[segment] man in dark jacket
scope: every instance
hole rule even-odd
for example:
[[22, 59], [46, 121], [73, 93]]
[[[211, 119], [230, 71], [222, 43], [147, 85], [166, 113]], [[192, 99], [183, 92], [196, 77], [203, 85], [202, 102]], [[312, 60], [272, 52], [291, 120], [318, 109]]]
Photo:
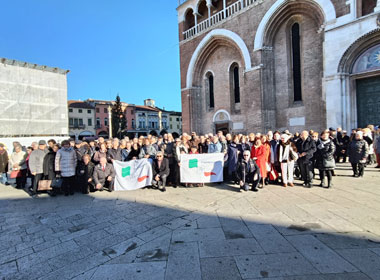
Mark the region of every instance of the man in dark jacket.
[[156, 158], [153, 162], [152, 168], [153, 172], [153, 179], [152, 184], [154, 187], [158, 187], [160, 191], [165, 192], [166, 190], [165, 185], [166, 187], [166, 180], [169, 175], [170, 171], [169, 166], [169, 162], [167, 158], [164, 158], [164, 155], [162, 151], [160, 151], [156, 153]]
[[112, 192], [114, 187], [114, 179], [116, 175], [114, 168], [112, 164], [108, 163], [106, 158], [102, 157], [101, 159], [100, 157], [100, 163], [96, 166], [94, 170], [93, 179], [95, 186], [97, 190], [103, 191], [104, 187], [108, 188], [109, 191]]
[[303, 131], [300, 136], [296, 143], [297, 150], [299, 154], [298, 164], [300, 168], [301, 172], [302, 180], [303, 178], [304, 184], [302, 184], [306, 187], [311, 188], [312, 178], [313, 178], [312, 169], [313, 171], [312, 160], [313, 156], [316, 151], [316, 146], [315, 141], [312, 140], [307, 131]]
[[0, 143], [0, 179], [1, 179], [0, 183], [7, 185], [8, 184], [7, 179], [8, 166], [8, 162], [9, 160], [7, 151], [5, 149], [4, 144]]
[[29, 159], [29, 168], [31, 173], [34, 177], [33, 188], [32, 193], [33, 191], [33, 195], [37, 195], [38, 185], [39, 181], [43, 179], [44, 175], [43, 168], [44, 158], [48, 151], [46, 149], [46, 141], [44, 140], [40, 140], [38, 144], [38, 149], [33, 151], [30, 156]]
[[118, 139], [114, 139], [112, 142], [112, 148], [108, 149], [107, 154], [107, 159], [110, 164], [111, 162], [112, 164], [113, 160], [122, 161], [122, 151], [120, 147], [119, 146], [119, 141]]
[[365, 164], [367, 160], [369, 149], [368, 143], [363, 139], [363, 132], [361, 131], [357, 131], [353, 140], [349, 145], [348, 148], [348, 152], [349, 160], [352, 166], [353, 172], [353, 177], [362, 177], [364, 176], [364, 172]]
[[91, 158], [89, 154], [83, 155], [83, 159], [79, 165], [77, 165], [76, 178], [78, 186], [78, 187], [83, 194], [88, 194], [89, 192], [94, 190], [93, 180], [93, 176], [95, 165], [91, 162]]
[[243, 154], [243, 159], [238, 163], [237, 172], [237, 178], [239, 182], [240, 186], [240, 188], [245, 190], [246, 191], [250, 190], [249, 189], [249, 184], [252, 184], [252, 191], [257, 192], [258, 190], [257, 188], [260, 182], [261, 178], [260, 174], [260, 170], [256, 163], [253, 159], [250, 159], [250, 151], [244, 151]]

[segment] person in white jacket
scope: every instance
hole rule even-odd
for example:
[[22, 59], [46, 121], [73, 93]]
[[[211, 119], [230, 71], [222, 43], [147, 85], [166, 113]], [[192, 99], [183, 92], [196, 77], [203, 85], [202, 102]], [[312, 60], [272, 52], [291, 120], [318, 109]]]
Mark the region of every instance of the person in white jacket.
[[57, 173], [63, 178], [62, 185], [62, 189], [64, 192], [65, 196], [72, 195], [74, 194], [75, 182], [76, 167], [77, 163], [77, 158], [75, 150], [70, 145], [70, 143], [68, 140], [62, 141], [62, 148], [57, 152], [55, 160], [55, 169]]

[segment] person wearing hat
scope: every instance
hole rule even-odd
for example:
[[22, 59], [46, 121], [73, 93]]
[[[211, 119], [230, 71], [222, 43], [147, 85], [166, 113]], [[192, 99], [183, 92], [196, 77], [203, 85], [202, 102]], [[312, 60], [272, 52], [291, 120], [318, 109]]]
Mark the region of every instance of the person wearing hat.
[[48, 151], [46, 149], [46, 145], [47, 145], [45, 140], [40, 140], [38, 144], [38, 149], [34, 150], [33, 151], [30, 155], [29, 160], [29, 168], [31, 173], [34, 177], [32, 193], [33, 195], [37, 195], [38, 185], [39, 181], [43, 179], [43, 172], [44, 174], [43, 168], [44, 158]]
[[0, 183], [7, 185], [8, 185], [7, 179], [8, 163], [8, 154], [3, 143], [0, 143], [0, 179], [1, 179]]

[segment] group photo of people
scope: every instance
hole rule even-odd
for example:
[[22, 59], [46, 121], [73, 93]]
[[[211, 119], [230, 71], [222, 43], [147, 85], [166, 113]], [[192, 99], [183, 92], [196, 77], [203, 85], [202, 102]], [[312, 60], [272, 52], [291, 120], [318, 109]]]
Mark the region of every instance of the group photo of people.
[[269, 131], [265, 134], [257, 133], [230, 135], [219, 131], [215, 134], [197, 135], [196, 131], [190, 134], [184, 133], [177, 138], [169, 133], [158, 136], [151, 135], [132, 138], [127, 137], [108, 139], [101, 137], [87, 141], [69, 139], [58, 143], [54, 140], [34, 142], [27, 147], [13, 141], [13, 147], [7, 147], [0, 142], [0, 183], [13, 186], [18, 189], [27, 191], [33, 198], [46, 191], [50, 196], [63, 195], [68, 196], [78, 192], [85, 194], [98, 191], [114, 191], [114, 184], [116, 173], [113, 165], [114, 161], [131, 161], [146, 158], [152, 165], [153, 176], [152, 185], [147, 187], [165, 192], [167, 187], [204, 187], [205, 183], [182, 183], [180, 177], [181, 155], [186, 154], [199, 154], [222, 153], [224, 160], [223, 173], [224, 183], [230, 184], [243, 191], [257, 191], [268, 185], [277, 185], [283, 187], [294, 187], [296, 179], [299, 185], [308, 188], [315, 186], [326, 188], [333, 188], [333, 178], [336, 174], [336, 164], [350, 161], [353, 177], [359, 178], [364, 176], [366, 166], [376, 165], [380, 169], [380, 127], [369, 126], [353, 130], [349, 133], [339, 128], [330, 128], [322, 132], [308, 131], [297, 132], [293, 134], [288, 131]]

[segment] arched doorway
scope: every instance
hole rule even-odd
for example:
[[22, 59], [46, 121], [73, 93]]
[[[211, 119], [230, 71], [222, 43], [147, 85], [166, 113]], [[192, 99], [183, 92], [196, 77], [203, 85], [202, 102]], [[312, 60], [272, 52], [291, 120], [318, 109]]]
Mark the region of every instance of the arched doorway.
[[357, 122], [358, 127], [365, 127], [369, 124], [373, 124], [375, 125], [380, 124], [380, 43], [363, 52], [357, 59], [354, 64], [352, 71], [352, 76], [355, 80], [356, 88]]
[[341, 86], [343, 99], [342, 106], [342, 125], [348, 130], [360, 127], [365, 127], [369, 124], [379, 125], [380, 121], [380, 44], [380, 29], [375, 29], [360, 38], [351, 45], [346, 51], [342, 57], [338, 67], [339, 73], [343, 73], [341, 80]]
[[230, 133], [231, 126], [231, 122], [230, 115], [227, 111], [223, 110], [220, 110], [216, 112], [213, 118], [214, 127], [215, 131], [214, 132], [222, 131], [225, 136], [228, 133]]

